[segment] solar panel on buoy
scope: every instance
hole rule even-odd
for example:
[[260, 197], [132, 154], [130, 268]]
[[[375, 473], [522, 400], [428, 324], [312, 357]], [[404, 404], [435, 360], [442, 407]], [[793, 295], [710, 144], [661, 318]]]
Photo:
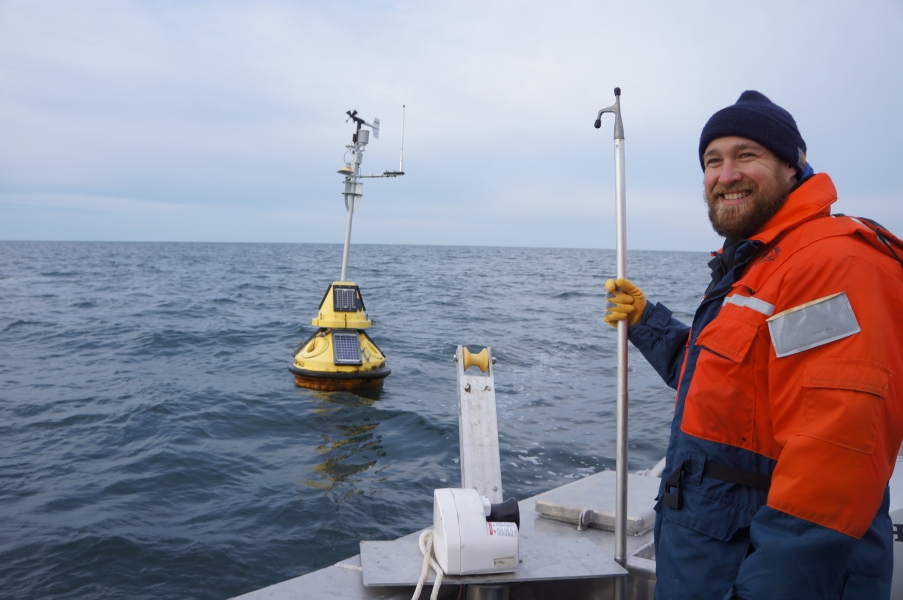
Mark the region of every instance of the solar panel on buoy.
[[338, 312], [356, 312], [358, 308], [357, 303], [357, 291], [355, 287], [347, 287], [333, 286], [334, 310]]
[[334, 363], [337, 365], [362, 365], [359, 337], [357, 332], [349, 333], [339, 333], [334, 331], [332, 335], [333, 339], [334, 357]]

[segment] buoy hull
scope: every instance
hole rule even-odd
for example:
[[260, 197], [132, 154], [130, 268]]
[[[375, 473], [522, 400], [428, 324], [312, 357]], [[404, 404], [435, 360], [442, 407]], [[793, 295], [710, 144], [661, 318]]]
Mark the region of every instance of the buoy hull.
[[339, 372], [328, 372], [310, 371], [291, 366], [287, 369], [294, 375], [295, 386], [323, 391], [352, 391], [370, 389], [382, 387], [385, 378], [391, 373], [391, 369], [384, 367], [368, 371], [343, 373]]
[[311, 322], [318, 330], [293, 350], [294, 363], [289, 368], [295, 379], [295, 384], [300, 387], [325, 391], [346, 391], [363, 390], [382, 387], [384, 379], [392, 372], [385, 365], [385, 356], [365, 331], [371, 326], [359, 288], [354, 282], [340, 281], [330, 285], [319, 306], [317, 316]]

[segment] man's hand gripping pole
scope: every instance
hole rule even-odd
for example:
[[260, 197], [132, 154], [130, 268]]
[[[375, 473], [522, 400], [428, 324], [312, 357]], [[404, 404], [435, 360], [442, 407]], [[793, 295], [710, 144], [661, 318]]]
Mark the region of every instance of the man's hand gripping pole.
[[626, 319], [628, 327], [637, 324], [643, 315], [647, 302], [642, 290], [626, 278], [609, 279], [604, 283], [608, 292], [607, 296], [608, 302], [603, 320], [611, 326], [616, 327], [618, 322]]

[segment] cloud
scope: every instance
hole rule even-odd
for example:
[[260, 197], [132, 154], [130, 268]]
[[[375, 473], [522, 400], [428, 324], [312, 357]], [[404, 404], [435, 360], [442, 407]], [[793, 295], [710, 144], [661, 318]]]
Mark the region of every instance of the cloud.
[[[613, 247], [607, 204], [613, 192], [610, 116], [600, 132], [591, 127], [597, 110], [612, 101], [612, 87], [621, 86], [627, 143], [627, 184], [632, 236], [639, 248], [712, 249], [698, 195], [700, 174], [695, 156], [699, 129], [712, 112], [734, 101], [745, 88], [760, 89], [795, 115], [817, 169], [830, 172], [842, 193], [871, 198], [893, 198], [890, 179], [903, 126], [895, 117], [901, 82], [888, 74], [903, 71], [903, 7], [889, 0], [861, 6], [838, 2], [723, 4], [579, 2], [417, 3], [159, 2], [3, 3], [0, 12], [0, 193], [124, 199], [206, 211], [223, 226], [212, 229], [201, 219], [147, 221], [140, 235], [158, 239], [270, 240], [277, 231], [281, 241], [342, 241], [342, 227], [299, 231], [274, 225], [289, 217], [311, 223], [344, 223], [338, 169], [352, 130], [342, 113], [354, 107], [367, 119], [382, 118], [382, 136], [368, 146], [363, 170], [374, 173], [397, 167], [401, 140], [401, 104], [407, 105], [404, 179], [367, 182], [364, 206], [355, 223], [355, 242]], [[1, 235], [8, 238], [112, 239], [129, 209], [150, 214], [143, 203], [96, 210], [105, 218], [65, 220], [62, 207], [36, 206], [25, 221], [23, 205], [0, 204]], [[903, 232], [903, 213], [896, 203], [871, 202], [869, 216]]]

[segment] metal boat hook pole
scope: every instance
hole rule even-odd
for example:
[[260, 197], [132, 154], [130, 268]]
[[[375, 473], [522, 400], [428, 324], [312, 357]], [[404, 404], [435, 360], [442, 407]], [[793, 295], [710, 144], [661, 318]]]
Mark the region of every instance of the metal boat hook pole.
[[[616, 445], [616, 490], [615, 545], [614, 559], [626, 569], [626, 539], [628, 431], [627, 346], [628, 321], [624, 319], [618, 322], [617, 331], [617, 372], [616, 419], [617, 432]], [[620, 109], [620, 88], [615, 87], [615, 104], [599, 111], [594, 126], [600, 129], [602, 115], [609, 112], [615, 114], [614, 135], [616, 204], [616, 219], [617, 225], [616, 248], [617, 278], [626, 278], [626, 208], [624, 146], [624, 132]], [[626, 595], [626, 582], [622, 576], [616, 579], [616, 599], [623, 600]]]

